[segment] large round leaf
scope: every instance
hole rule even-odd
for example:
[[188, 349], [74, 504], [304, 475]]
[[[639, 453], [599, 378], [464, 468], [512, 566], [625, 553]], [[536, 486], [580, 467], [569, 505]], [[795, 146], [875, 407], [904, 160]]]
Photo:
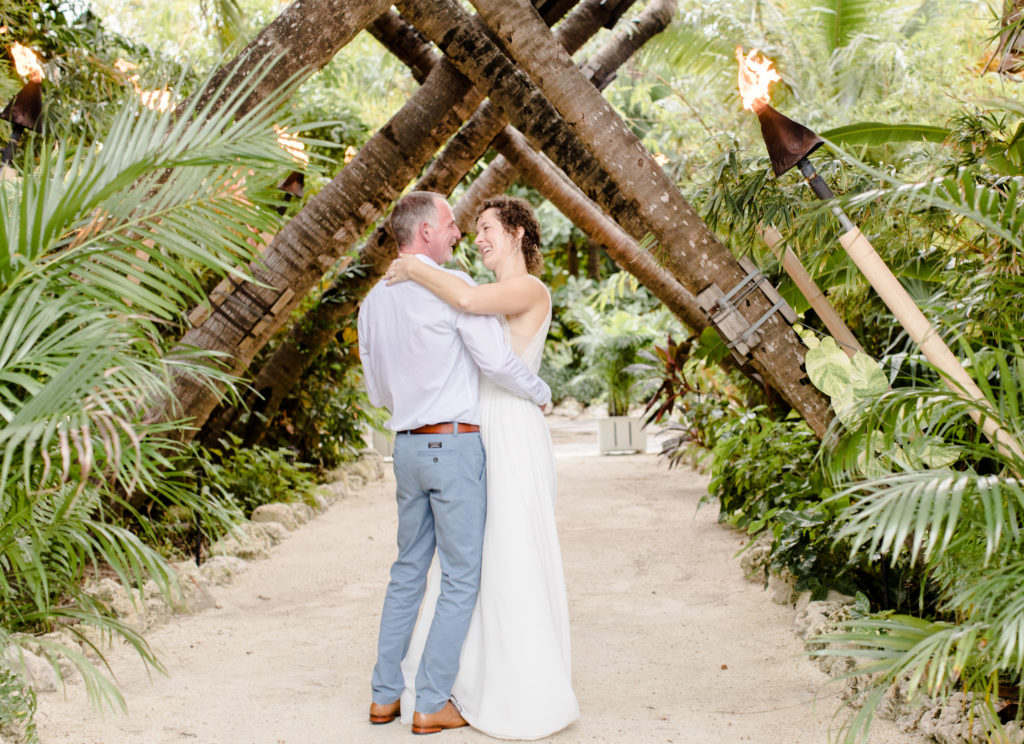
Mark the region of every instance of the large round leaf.
[[833, 338], [827, 336], [814, 348], [808, 350], [805, 360], [806, 370], [811, 381], [817, 388], [833, 398], [843, 396], [849, 387], [851, 379], [851, 360], [844, 351], [840, 349]]
[[889, 388], [886, 376], [876, 361], [865, 353], [858, 352], [851, 361], [850, 382], [853, 388], [853, 393], [856, 400], [861, 401], [871, 400], [885, 393]]

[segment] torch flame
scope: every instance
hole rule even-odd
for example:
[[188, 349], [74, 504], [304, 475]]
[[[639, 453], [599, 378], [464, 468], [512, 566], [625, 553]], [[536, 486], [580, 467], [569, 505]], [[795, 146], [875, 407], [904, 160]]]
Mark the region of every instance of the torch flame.
[[152, 110], [162, 112], [167, 110], [171, 105], [171, 93], [168, 89], [152, 90], [144, 90], [136, 87], [136, 90], [142, 103]]
[[138, 68], [138, 65], [137, 65], [120, 57], [114, 62], [114, 68], [120, 72], [126, 74], [130, 71]]
[[760, 55], [757, 49], [752, 49], [747, 55], [743, 54], [742, 47], [738, 46], [735, 52], [739, 67], [738, 72], [738, 82], [744, 108], [751, 110], [762, 107], [768, 104], [770, 97], [768, 90], [770, 83], [780, 81], [781, 77], [772, 66], [772, 62]]
[[305, 151], [305, 146], [303, 142], [285, 129], [275, 124], [273, 129], [277, 132], [279, 145], [285, 150], [299, 163], [306, 165], [309, 161], [309, 156]]
[[27, 47], [15, 42], [10, 49], [11, 54], [14, 61], [16, 71], [20, 76], [28, 78], [29, 82], [40, 83], [44, 77], [43, 69], [35, 52]]

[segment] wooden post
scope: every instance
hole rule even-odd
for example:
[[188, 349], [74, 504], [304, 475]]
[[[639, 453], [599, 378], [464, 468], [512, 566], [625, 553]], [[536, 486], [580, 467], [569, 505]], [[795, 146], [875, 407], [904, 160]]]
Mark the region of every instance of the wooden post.
[[774, 226], [759, 227], [759, 232], [768, 247], [776, 257], [829, 331], [843, 350], [852, 358], [858, 351], [863, 353], [863, 349], [848, 327], [820, 289], [794, 252], [789, 248], [782, 249], [783, 236]]

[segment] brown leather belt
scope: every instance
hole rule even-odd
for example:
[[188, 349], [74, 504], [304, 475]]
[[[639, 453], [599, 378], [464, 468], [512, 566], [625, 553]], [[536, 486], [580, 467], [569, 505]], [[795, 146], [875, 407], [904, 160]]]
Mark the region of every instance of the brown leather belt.
[[[443, 434], [479, 432], [480, 428], [478, 425], [458, 422], [455, 423], [448, 422], [444, 423], [425, 425], [414, 429], [401, 431], [401, 433], [414, 434]], [[457, 432], [453, 431], [454, 427], [457, 427]]]

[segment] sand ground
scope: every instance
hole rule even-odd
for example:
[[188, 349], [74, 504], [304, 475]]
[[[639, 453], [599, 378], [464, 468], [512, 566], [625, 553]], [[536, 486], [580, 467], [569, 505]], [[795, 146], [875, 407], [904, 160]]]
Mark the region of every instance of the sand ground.
[[[714, 506], [697, 507], [706, 486], [705, 478], [688, 469], [669, 470], [654, 454], [597, 457], [595, 422], [549, 417], [559, 465], [558, 515], [572, 619], [574, 678], [583, 718], [548, 741], [570, 744], [578, 742], [820, 744], [833, 740], [838, 687], [801, 654], [802, 645], [792, 630], [793, 609], [774, 604], [760, 585], [744, 580], [736, 558], [743, 536], [717, 523]], [[150, 641], [170, 674], [149, 676], [128, 650], [116, 649], [109, 658], [128, 701], [129, 714], [92, 712], [80, 685], [40, 696], [38, 720], [42, 744], [385, 744], [411, 741], [410, 729], [398, 723], [372, 727], [366, 720], [378, 619], [390, 562], [394, 556], [395, 512], [391, 475], [343, 500], [273, 549], [271, 559], [255, 563], [229, 586], [216, 589], [218, 608], [175, 619], [151, 632]], [[878, 744], [923, 742], [879, 721], [871, 739]], [[465, 729], [437, 734], [440, 744], [484, 744], [487, 736]]]

